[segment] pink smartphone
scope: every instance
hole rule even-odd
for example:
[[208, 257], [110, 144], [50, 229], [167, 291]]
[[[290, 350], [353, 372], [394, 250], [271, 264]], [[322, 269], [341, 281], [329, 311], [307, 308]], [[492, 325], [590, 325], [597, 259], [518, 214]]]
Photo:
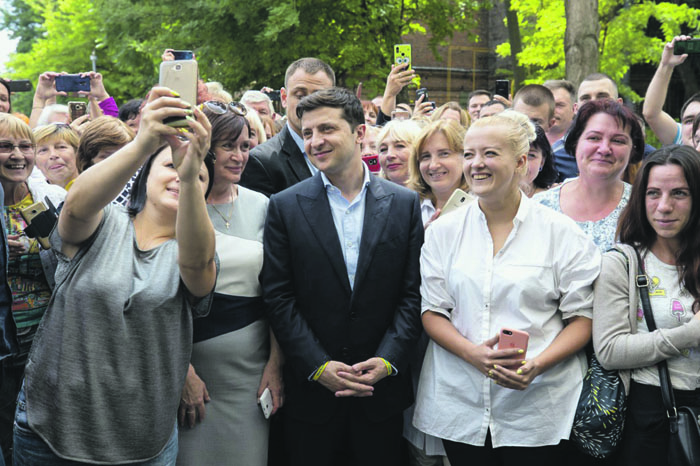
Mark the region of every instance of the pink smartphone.
[[367, 166], [370, 172], [374, 173], [378, 173], [381, 169], [381, 168], [378, 161], [378, 156], [376, 155], [371, 155], [367, 156], [362, 156], [362, 160]]
[[[529, 339], [529, 335], [527, 332], [519, 330], [507, 328], [502, 328], [499, 334], [498, 349], [503, 349], [516, 348], [524, 350], [523, 354], [518, 354], [514, 356], [517, 359], [524, 360], [526, 355]], [[517, 368], [515, 365], [510, 368]]]

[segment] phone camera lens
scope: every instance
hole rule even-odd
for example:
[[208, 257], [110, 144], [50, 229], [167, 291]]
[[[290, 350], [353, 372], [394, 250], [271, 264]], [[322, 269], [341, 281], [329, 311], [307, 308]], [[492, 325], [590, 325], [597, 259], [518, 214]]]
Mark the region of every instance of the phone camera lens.
[[182, 68], [182, 66], [178, 64], [178, 65], [175, 66], [175, 70], [178, 71], [180, 71]]

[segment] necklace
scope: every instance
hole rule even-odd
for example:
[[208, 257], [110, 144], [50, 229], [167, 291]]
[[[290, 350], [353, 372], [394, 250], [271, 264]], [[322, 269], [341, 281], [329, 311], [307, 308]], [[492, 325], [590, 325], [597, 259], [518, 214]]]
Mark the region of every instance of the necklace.
[[230, 207], [228, 215], [226, 216], [223, 215], [216, 206], [215, 204], [210, 204], [214, 209], [219, 216], [221, 217], [225, 224], [226, 229], [228, 230], [230, 226], [230, 223], [233, 212], [234, 206], [234, 200], [233, 185], [231, 188], [231, 196]]

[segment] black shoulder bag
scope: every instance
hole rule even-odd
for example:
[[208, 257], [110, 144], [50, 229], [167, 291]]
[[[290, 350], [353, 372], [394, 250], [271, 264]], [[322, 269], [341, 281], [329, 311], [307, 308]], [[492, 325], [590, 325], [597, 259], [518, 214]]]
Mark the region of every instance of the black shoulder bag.
[[[686, 406], [676, 407], [674, 395], [666, 361], [664, 360], [657, 364], [663, 401], [670, 424], [670, 432], [668, 458], [669, 464], [675, 466], [692, 466], [700, 464], [700, 409]], [[655, 331], [656, 327], [651, 308], [648, 285], [649, 281], [644, 269], [643, 262], [639, 253], [635, 247], [638, 263], [638, 273], [636, 282], [639, 289], [646, 322], [649, 332]]]

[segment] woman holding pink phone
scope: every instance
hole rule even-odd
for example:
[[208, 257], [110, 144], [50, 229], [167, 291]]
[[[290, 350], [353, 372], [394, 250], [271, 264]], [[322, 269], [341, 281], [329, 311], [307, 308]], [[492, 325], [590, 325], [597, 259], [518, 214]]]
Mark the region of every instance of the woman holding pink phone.
[[[590, 339], [594, 281], [599, 273], [601, 256], [593, 242], [568, 218], [530, 200], [518, 187], [526, 173], [529, 145], [536, 135], [532, 123], [522, 114], [510, 111], [476, 121], [467, 131], [464, 141], [464, 174], [477, 201], [435, 221], [427, 230], [421, 258], [422, 321], [431, 340], [426, 354], [417, 397], [414, 425], [425, 433], [442, 438], [451, 466], [474, 464], [504, 465], [518, 462], [526, 464], [558, 465], [564, 453], [561, 441], [569, 438], [585, 368], [585, 359], [580, 351]], [[529, 334], [527, 352], [516, 347], [507, 349], [498, 348], [499, 332], [504, 328]]]

